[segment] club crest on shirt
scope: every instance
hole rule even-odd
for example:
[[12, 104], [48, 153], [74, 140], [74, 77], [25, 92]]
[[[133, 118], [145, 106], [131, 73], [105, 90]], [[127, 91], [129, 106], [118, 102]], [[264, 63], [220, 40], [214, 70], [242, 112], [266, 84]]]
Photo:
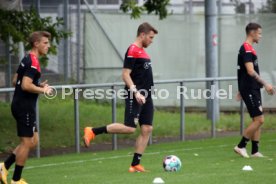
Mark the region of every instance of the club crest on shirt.
[[145, 62], [144, 64], [144, 68], [147, 69], [149, 69], [151, 65], [151, 63], [149, 62]]

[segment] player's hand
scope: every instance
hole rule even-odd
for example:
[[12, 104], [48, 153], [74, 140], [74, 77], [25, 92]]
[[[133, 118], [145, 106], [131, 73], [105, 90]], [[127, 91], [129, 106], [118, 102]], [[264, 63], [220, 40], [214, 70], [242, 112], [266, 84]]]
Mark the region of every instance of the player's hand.
[[265, 89], [269, 95], [271, 95], [275, 94], [275, 88], [272, 88], [274, 87], [270, 84], [267, 84], [263, 87], [265, 87]]
[[48, 85], [48, 80], [46, 80], [40, 83], [41, 88], [42, 87], [46, 87], [44, 86]]
[[236, 95], [236, 99], [235, 97], [236, 101], [241, 101], [242, 99], [240, 92], [239, 91]]
[[43, 88], [44, 95], [45, 94], [49, 96], [51, 96], [53, 93], [53, 89], [54, 88], [50, 87], [47, 83]]
[[135, 97], [137, 101], [140, 105], [145, 104], [146, 100], [145, 98], [141, 93], [137, 92], [135, 93]]

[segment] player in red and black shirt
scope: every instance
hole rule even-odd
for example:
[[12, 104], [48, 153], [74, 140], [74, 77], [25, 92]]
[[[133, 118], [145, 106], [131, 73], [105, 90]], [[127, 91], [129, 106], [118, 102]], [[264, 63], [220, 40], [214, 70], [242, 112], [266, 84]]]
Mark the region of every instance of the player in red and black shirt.
[[271, 84], [269, 84], [260, 77], [257, 54], [253, 47], [252, 48], [253, 43], [258, 43], [261, 37], [262, 30], [260, 25], [256, 23], [249, 23], [246, 27], [246, 32], [247, 36], [246, 40], [241, 47], [239, 51], [238, 58], [237, 72], [238, 76], [238, 84], [239, 92], [237, 96], [238, 99], [242, 99], [246, 105], [249, 113], [252, 119], [251, 123], [244, 131], [243, 136], [239, 144], [235, 146], [234, 151], [239, 154], [243, 157], [247, 158], [249, 157], [246, 150], [247, 141], [252, 140], [252, 152], [251, 150], [252, 157], [264, 157], [259, 151], [258, 146], [260, 138], [260, 132], [261, 126], [264, 122], [261, 94], [260, 90], [263, 86], [267, 92], [271, 95], [275, 93], [275, 92]]
[[141, 132], [136, 141], [135, 151], [131, 165], [128, 172], [145, 172], [144, 167], [140, 165], [140, 159], [147, 146], [152, 129], [153, 113], [154, 113], [153, 104], [151, 96], [151, 90], [153, 86], [153, 77], [150, 58], [144, 49], [148, 47], [152, 42], [155, 35], [159, 32], [148, 23], [143, 23], [138, 27], [137, 36], [135, 42], [128, 47], [124, 61], [124, 66], [122, 72], [122, 78], [126, 85], [127, 93], [125, 108], [125, 120], [124, 124], [118, 123], [113, 123], [106, 126], [96, 128], [88, 127], [84, 128], [84, 135], [83, 139], [86, 147], [90, 146], [90, 141], [94, 139], [96, 135], [107, 133], [113, 134], [116, 133], [127, 134], [134, 133], [138, 124], [141, 126]]
[[29, 151], [36, 146], [38, 139], [36, 124], [36, 103], [38, 96], [38, 94], [42, 93], [51, 94], [53, 89], [47, 84], [47, 80], [40, 84], [41, 71], [39, 62], [38, 57], [47, 54], [50, 45], [49, 40], [51, 36], [49, 32], [39, 31], [38, 32], [34, 32], [30, 35], [29, 42], [32, 47], [31, 51], [24, 57], [20, 63], [16, 74], [13, 79], [13, 85], [15, 86], [15, 90], [12, 102], [11, 108], [14, 119], [15, 118], [17, 125], [17, 134], [20, 139], [20, 143], [15, 149], [11, 155], [4, 161], [6, 162], [0, 164], [0, 181], [7, 184], [7, 176], [8, 170], [14, 162], [16, 163], [13, 177], [11, 183], [14, 184], [18, 183], [23, 184], [27, 183], [21, 178], [22, 171], [28, 157]]

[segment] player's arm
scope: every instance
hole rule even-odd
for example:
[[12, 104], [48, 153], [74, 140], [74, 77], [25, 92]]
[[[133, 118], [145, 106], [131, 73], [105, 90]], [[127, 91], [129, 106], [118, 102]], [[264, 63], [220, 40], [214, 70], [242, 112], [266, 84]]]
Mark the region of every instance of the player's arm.
[[19, 74], [15, 73], [12, 80], [12, 84], [15, 88], [16, 84], [18, 75]]
[[132, 70], [127, 68], [123, 68], [122, 73], [122, 78], [126, 85], [130, 90], [133, 94], [134, 93], [136, 99], [139, 104], [144, 104], [145, 102], [145, 98], [144, 96], [140, 94], [132, 80], [130, 76], [130, 74]]
[[125, 82], [126, 86], [131, 90], [134, 86], [135, 88], [135, 86], [130, 76], [130, 74], [132, 70], [127, 68], [123, 68], [122, 73], [122, 80]]
[[241, 101], [242, 99], [240, 92], [239, 90], [236, 95], [236, 101]]
[[49, 85], [48, 82], [48, 80], [46, 80], [42, 82], [38, 85], [41, 87], [44, 87]]
[[245, 65], [248, 75], [249, 75], [253, 78], [258, 82], [264, 86], [266, 91], [267, 91], [267, 93], [271, 95], [275, 93], [275, 92], [272, 85], [268, 83], [260, 77], [260, 76], [254, 69], [253, 63], [251, 62], [246, 62]]
[[46, 85], [43, 87], [39, 87], [33, 84], [33, 79], [27, 76], [24, 76], [22, 80], [22, 85], [21, 83], [22, 90], [32, 93], [38, 93], [36, 94], [43, 93], [50, 94], [52, 93], [52, 89], [47, 85]]

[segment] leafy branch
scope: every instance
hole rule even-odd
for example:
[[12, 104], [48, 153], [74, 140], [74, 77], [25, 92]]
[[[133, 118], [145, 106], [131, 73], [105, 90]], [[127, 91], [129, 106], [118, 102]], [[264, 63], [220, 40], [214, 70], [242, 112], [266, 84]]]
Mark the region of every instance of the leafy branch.
[[140, 18], [141, 14], [147, 11], [148, 14], [150, 14], [154, 12], [157, 15], [159, 15], [159, 18], [162, 19], [166, 18], [168, 14], [167, 8], [166, 8], [170, 1], [171, 0], [146, 0], [143, 5], [144, 6], [139, 6], [136, 1], [137, 0], [123, 0], [121, 5], [120, 8], [123, 12], [128, 13], [126, 12], [131, 12], [131, 18], [138, 19], [136, 18]]
[[[25, 50], [29, 50], [31, 47], [28, 42], [28, 38], [31, 33], [35, 31], [47, 31], [52, 34], [51, 41], [51, 46], [49, 49], [49, 54], [57, 55], [57, 45], [60, 43], [61, 39], [68, 38], [71, 34], [70, 32], [59, 29], [65, 24], [62, 18], [56, 18], [55, 23], [52, 18], [53, 17], [48, 17], [42, 18], [38, 15], [34, 8], [32, 8], [29, 10], [22, 11], [6, 10], [0, 9], [0, 38], [5, 44], [10, 44], [11, 48], [11, 53], [18, 54], [18, 43], [23, 42]], [[40, 58], [44, 65], [46, 65], [47, 57]], [[11, 38], [12, 42], [9, 43]]]

